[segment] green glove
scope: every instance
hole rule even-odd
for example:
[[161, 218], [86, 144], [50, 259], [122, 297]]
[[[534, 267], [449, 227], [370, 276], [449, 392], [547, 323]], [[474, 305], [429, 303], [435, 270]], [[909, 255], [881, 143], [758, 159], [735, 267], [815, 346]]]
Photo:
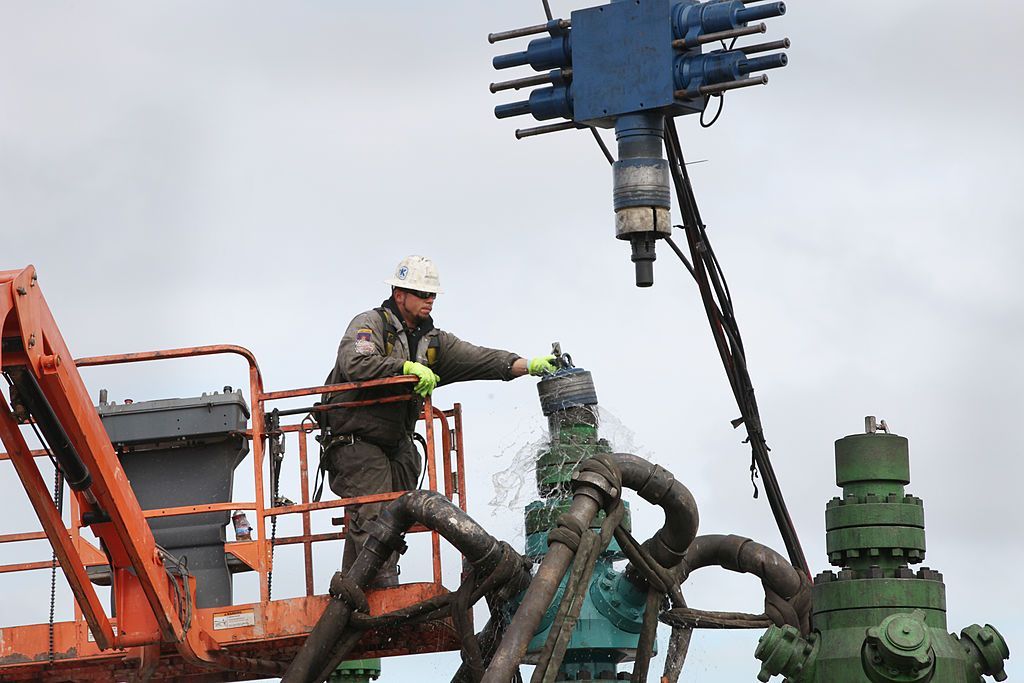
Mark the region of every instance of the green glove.
[[430, 368], [420, 363], [411, 361], [405, 361], [403, 368], [403, 374], [418, 376], [419, 382], [414, 386], [414, 391], [424, 398], [430, 395], [436, 386], [440, 379]]
[[547, 355], [533, 358], [529, 360], [527, 365], [529, 374], [533, 376], [539, 376], [556, 372], [557, 368], [552, 362], [557, 357], [554, 355]]

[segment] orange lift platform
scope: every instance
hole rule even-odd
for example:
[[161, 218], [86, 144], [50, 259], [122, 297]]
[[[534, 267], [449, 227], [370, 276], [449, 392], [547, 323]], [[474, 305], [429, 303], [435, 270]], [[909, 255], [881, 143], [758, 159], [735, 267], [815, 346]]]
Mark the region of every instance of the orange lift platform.
[[[416, 378], [404, 376], [359, 383], [266, 391], [255, 355], [241, 346], [219, 345], [73, 359], [41, 292], [34, 267], [0, 273], [0, 363], [30, 415], [0, 394], [0, 437], [6, 450], [0, 457], [12, 463], [43, 529], [0, 535], [0, 545], [47, 539], [75, 598], [73, 621], [0, 627], [0, 681], [125, 681], [134, 680], [227, 681], [280, 677], [323, 611], [328, 595], [314, 593], [313, 544], [341, 540], [345, 532], [312, 533], [311, 517], [356, 504], [396, 499], [401, 492], [311, 503], [308, 436], [318, 428], [309, 420], [268, 429], [266, 416], [274, 402], [358, 387], [408, 385], [409, 393], [359, 403], [409, 400]], [[80, 367], [190, 358], [217, 354], [240, 355], [248, 364], [250, 426], [244, 433], [251, 447], [254, 500], [142, 510], [79, 372]], [[225, 543], [225, 552], [259, 575], [260, 602], [209, 608], [196, 607], [196, 581], [155, 540], [147, 519], [235, 510], [253, 513], [255, 539]], [[461, 406], [439, 410], [427, 401], [420, 417], [426, 442], [426, 485], [466, 509]], [[445, 619], [366, 633], [351, 657], [382, 657], [460, 649], [452, 621]], [[448, 592], [442, 582], [440, 535], [418, 526], [411, 530], [430, 533], [432, 580], [367, 591], [372, 614], [383, 614]], [[265, 479], [268, 444], [283, 437], [297, 439], [301, 502], [274, 506]], [[271, 600], [273, 546], [302, 545], [305, 577], [305, 596]], [[70, 526], [66, 527], [37, 461], [48, 456], [59, 462], [70, 490]], [[109, 565], [116, 619], [106, 612], [86, 569]], [[269, 539], [267, 530], [275, 516], [300, 515], [302, 534]], [[30, 563], [0, 564], [0, 574], [53, 568], [52, 559]], [[45, 449], [31, 450], [24, 428], [38, 428]], [[437, 462], [437, 439], [440, 443], [441, 470]], [[82, 533], [87, 527], [99, 544]]]

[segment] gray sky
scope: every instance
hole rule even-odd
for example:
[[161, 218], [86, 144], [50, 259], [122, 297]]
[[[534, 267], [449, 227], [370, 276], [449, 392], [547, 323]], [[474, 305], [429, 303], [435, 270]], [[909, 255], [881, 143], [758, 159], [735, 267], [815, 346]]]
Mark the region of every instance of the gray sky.
[[[37, 265], [42, 287], [75, 356], [222, 342], [243, 344], [258, 354], [269, 389], [308, 386], [323, 380], [347, 320], [386, 296], [383, 279], [406, 253], [425, 253], [437, 260], [446, 292], [436, 303], [436, 322], [468, 340], [536, 356], [557, 340], [594, 374], [603, 406], [621, 424], [608, 437], [666, 466], [691, 488], [701, 507], [702, 533], [737, 533], [782, 548], [765, 501], [750, 499], [747, 449], [727, 422], [737, 415], [694, 288], [668, 248], [660, 247], [654, 289], [635, 289], [627, 244], [613, 239], [610, 170], [588, 134], [568, 132], [517, 143], [511, 131], [527, 121], [496, 121], [490, 109], [513, 98], [488, 94], [493, 54], [486, 33], [540, 21], [540, 2], [489, 3], [6, 3], [0, 4], [0, 269]], [[1024, 23], [1024, 7], [1006, 0], [959, 3], [864, 1], [854, 4], [790, 2], [787, 16], [770, 22], [769, 39], [791, 36], [790, 67], [771, 73], [771, 85], [728, 96], [722, 119], [707, 131], [688, 118], [679, 125], [690, 167], [702, 213], [731, 284], [778, 476], [815, 572], [826, 569], [822, 510], [834, 488], [832, 441], [861, 429], [863, 415], [876, 414], [911, 440], [912, 492], [925, 499], [929, 537], [927, 565], [945, 573], [951, 632], [975, 622], [997, 625], [1014, 650], [1024, 642], [1016, 568], [1024, 561], [1018, 495], [1024, 306], [1021, 270], [1022, 99], [1011, 32]], [[522, 542], [521, 516], [493, 506], [492, 476], [510, 468], [521, 449], [543, 436], [533, 379], [453, 386], [437, 392], [437, 403], [465, 405], [471, 513], [500, 538]], [[245, 380], [238, 362], [207, 362], [84, 373], [91, 390], [107, 387], [118, 401], [188, 395]], [[683, 680], [753, 680], [755, 633], [698, 634]], [[706, 571], [688, 585], [691, 604], [709, 609], [759, 609], [757, 581]], [[22, 598], [28, 588], [46, 596], [49, 576], [40, 571], [3, 589], [24, 621], [45, 621], [45, 600]], [[10, 506], [0, 532], [24, 530], [34, 519], [10, 471], [0, 473]], [[428, 667], [442, 677], [454, 670], [453, 655], [384, 663], [393, 680]], [[659, 513], [637, 506], [635, 529], [644, 538], [660, 524]], [[5, 561], [39, 560], [49, 553], [40, 546], [3, 550]], [[317, 569], [321, 591], [340, 550], [327, 548]], [[298, 573], [277, 572], [283, 595], [302, 591]], [[578, 6], [554, 1], [556, 15]]]

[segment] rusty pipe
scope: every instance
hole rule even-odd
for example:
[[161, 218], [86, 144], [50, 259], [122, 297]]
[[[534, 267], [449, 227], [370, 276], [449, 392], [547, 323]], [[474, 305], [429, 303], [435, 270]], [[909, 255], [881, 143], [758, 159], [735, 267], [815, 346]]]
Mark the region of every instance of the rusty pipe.
[[[665, 509], [665, 524], [642, 546], [664, 568], [672, 568], [680, 562], [696, 533], [699, 515], [695, 501], [688, 489], [667, 470], [633, 454], [616, 453], [611, 455], [620, 471], [622, 486], [634, 490], [647, 501]], [[552, 542], [517, 611], [481, 683], [506, 683], [514, 674], [574, 555], [572, 549], [557, 541]], [[589, 526], [600, 505], [601, 496], [594, 487], [578, 484], [569, 513], [585, 528]]]
[[695, 538], [687, 550], [679, 568], [680, 581], [684, 582], [693, 571], [708, 566], [720, 566], [733, 572], [753, 574], [761, 579], [766, 593], [766, 613], [778, 625], [790, 624], [806, 634], [810, 631], [810, 584], [805, 574], [796, 568], [784, 557], [772, 549], [750, 539], [733, 535], [706, 535]]
[[[563, 543], [556, 541], [550, 541], [549, 549], [520, 604], [483, 678], [480, 683], [506, 683], [511, 680], [521, 661], [543, 615], [549, 606], [574, 556], [574, 551]], [[576, 519], [583, 528], [589, 528], [600, 507], [598, 499], [578, 489], [566, 514]]]
[[661, 566], [670, 569], [679, 564], [696, 535], [699, 522], [699, 514], [696, 502], [688, 488], [680, 482], [666, 469], [632, 454], [617, 453], [612, 455], [620, 469], [623, 486], [636, 491], [641, 498], [654, 505], [661, 506], [665, 514], [665, 524], [642, 545]]
[[[382, 512], [375, 527], [346, 576], [362, 588], [372, 581], [385, 560], [401, 545], [404, 533], [417, 522], [443, 535], [459, 550], [482, 576], [492, 571], [504, 554], [500, 543], [468, 515], [440, 493], [433, 491], [419, 490], [409, 492], [389, 504]], [[283, 678], [283, 683], [322, 682], [344, 658], [361, 634], [346, 633], [352, 610], [346, 602], [335, 597], [330, 602]]]

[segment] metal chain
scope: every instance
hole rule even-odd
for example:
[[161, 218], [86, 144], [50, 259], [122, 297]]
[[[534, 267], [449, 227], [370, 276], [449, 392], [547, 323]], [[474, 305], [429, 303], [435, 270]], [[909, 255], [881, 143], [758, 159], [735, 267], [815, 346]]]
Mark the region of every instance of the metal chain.
[[[55, 610], [57, 559], [56, 553], [53, 551], [51, 562], [51, 578], [49, 612], [48, 631], [49, 640], [48, 659], [49, 664], [53, 664], [55, 657]], [[54, 478], [54, 504], [62, 521], [63, 503], [63, 488], [64, 480], [63, 475], [59, 467], [55, 467]]]
[[[276, 408], [267, 415], [270, 428], [268, 435], [269, 452], [271, 457], [270, 464], [270, 472], [272, 484], [271, 508], [279, 505], [280, 470], [285, 450], [283, 439], [283, 434], [280, 429], [280, 412]], [[270, 553], [270, 560], [267, 575], [267, 589], [268, 601], [272, 595], [272, 580], [278, 516], [274, 514], [271, 518]]]
[[[10, 389], [11, 401], [18, 424], [29, 424], [34, 434], [54, 466], [54, 504], [63, 527], [63, 494], [64, 478], [58, 462], [40, 431], [35, 421], [31, 419], [18, 397], [17, 389], [8, 371], [3, 371], [2, 375]], [[51, 557], [51, 580], [48, 631], [48, 663], [52, 665], [55, 658], [55, 630], [54, 626], [55, 610], [57, 557], [54, 550]]]
[[[274, 558], [274, 552], [276, 540], [277, 519], [277, 515], [273, 515], [271, 519], [270, 552], [270, 561], [267, 574], [267, 595], [269, 601], [272, 595], [272, 582]], [[272, 494], [276, 500], [278, 494], [279, 486], [275, 480]]]

